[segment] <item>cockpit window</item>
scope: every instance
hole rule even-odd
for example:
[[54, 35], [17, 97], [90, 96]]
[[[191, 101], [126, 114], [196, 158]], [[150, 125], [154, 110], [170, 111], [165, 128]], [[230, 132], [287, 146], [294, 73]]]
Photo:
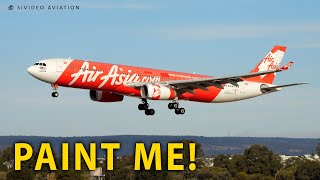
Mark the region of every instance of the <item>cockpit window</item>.
[[38, 62], [33, 65], [47, 66], [46, 65], [46, 63], [38, 63]]

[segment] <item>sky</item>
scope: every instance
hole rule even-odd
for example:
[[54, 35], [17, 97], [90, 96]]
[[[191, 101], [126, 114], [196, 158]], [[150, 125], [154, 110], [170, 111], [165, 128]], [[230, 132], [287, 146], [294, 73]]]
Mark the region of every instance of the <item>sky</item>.
[[[150, 1], [116, 0], [112, 1], [54, 0], [49, 1], [31, 0], [5, 0], [0, 2], [0, 60], [1, 64], [0, 123], [0, 135], [78, 136], [122, 135], [126, 134], [151, 135], [239, 136], [262, 137], [295, 137], [320, 138], [320, 124], [319, 111], [320, 103], [318, 70], [320, 65], [319, 57], [320, 45], [320, 15], [319, 11], [320, 1], [315, 0], [305, 1], [252, 0], [232, 1], [228, 0], [222, 1], [209, 0], [199, 1], [192, 0], [188, 1]], [[280, 92], [244, 101], [221, 104], [206, 104], [181, 101], [180, 103], [186, 110], [186, 114], [178, 116], [167, 108], [168, 101], [150, 101], [150, 106], [156, 110], [155, 116], [146, 116], [138, 110], [139, 99], [126, 97], [122, 103], [102, 103], [90, 101], [88, 90], [59, 87], [59, 98], [52, 99], [50, 85], [39, 81], [30, 76], [25, 69], [40, 59], [54, 58], [58, 57], [84, 59], [103, 62], [123, 64], [218, 76], [248, 73], [267, 54], [274, 45], [284, 45], [288, 47], [282, 63], [294, 61], [294, 65], [291, 70], [277, 74], [276, 84], [283, 84], [299, 82], [309, 82], [309, 85], [287, 88]], [[50, 5], [72, 5], [79, 6], [79, 10], [18, 10], [18, 6], [35, 6], [42, 5], [46, 7]], [[9, 5], [13, 5], [14, 10], [8, 10]]]

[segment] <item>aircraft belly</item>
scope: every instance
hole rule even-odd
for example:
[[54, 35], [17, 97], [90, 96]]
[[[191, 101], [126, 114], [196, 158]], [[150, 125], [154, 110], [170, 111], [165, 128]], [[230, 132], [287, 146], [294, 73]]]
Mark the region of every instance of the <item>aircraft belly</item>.
[[229, 102], [238, 101], [251, 98], [262, 95], [263, 94], [260, 90], [260, 83], [248, 82], [240, 82], [238, 87], [231, 86], [231, 87], [227, 85], [225, 87], [219, 94], [212, 102], [213, 103], [218, 103]]

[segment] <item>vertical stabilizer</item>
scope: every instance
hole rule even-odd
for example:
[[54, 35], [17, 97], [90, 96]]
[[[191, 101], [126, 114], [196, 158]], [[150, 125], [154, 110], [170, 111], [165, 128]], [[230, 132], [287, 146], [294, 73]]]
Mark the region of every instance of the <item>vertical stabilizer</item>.
[[[265, 56], [253, 70], [251, 70], [251, 73], [256, 72], [272, 70], [275, 70], [279, 68], [281, 62], [283, 57], [286, 50], [286, 47], [284, 46], [274, 46], [272, 50]], [[251, 81], [257, 82], [266, 83], [272, 84], [276, 76], [276, 73], [272, 73], [272, 74], [263, 75], [246, 79], [246, 80]]]

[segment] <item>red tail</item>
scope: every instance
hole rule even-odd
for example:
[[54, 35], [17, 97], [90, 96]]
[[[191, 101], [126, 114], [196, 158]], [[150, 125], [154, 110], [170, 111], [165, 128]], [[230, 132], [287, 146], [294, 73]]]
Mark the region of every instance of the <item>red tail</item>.
[[[286, 47], [284, 46], [274, 46], [272, 50], [267, 54], [251, 72], [258, 72], [263, 71], [274, 70], [278, 69], [283, 57], [286, 50]], [[272, 84], [276, 76], [276, 73], [272, 73], [272, 74], [263, 75], [250, 78], [249, 78], [245, 80], [257, 82], [266, 83]]]

